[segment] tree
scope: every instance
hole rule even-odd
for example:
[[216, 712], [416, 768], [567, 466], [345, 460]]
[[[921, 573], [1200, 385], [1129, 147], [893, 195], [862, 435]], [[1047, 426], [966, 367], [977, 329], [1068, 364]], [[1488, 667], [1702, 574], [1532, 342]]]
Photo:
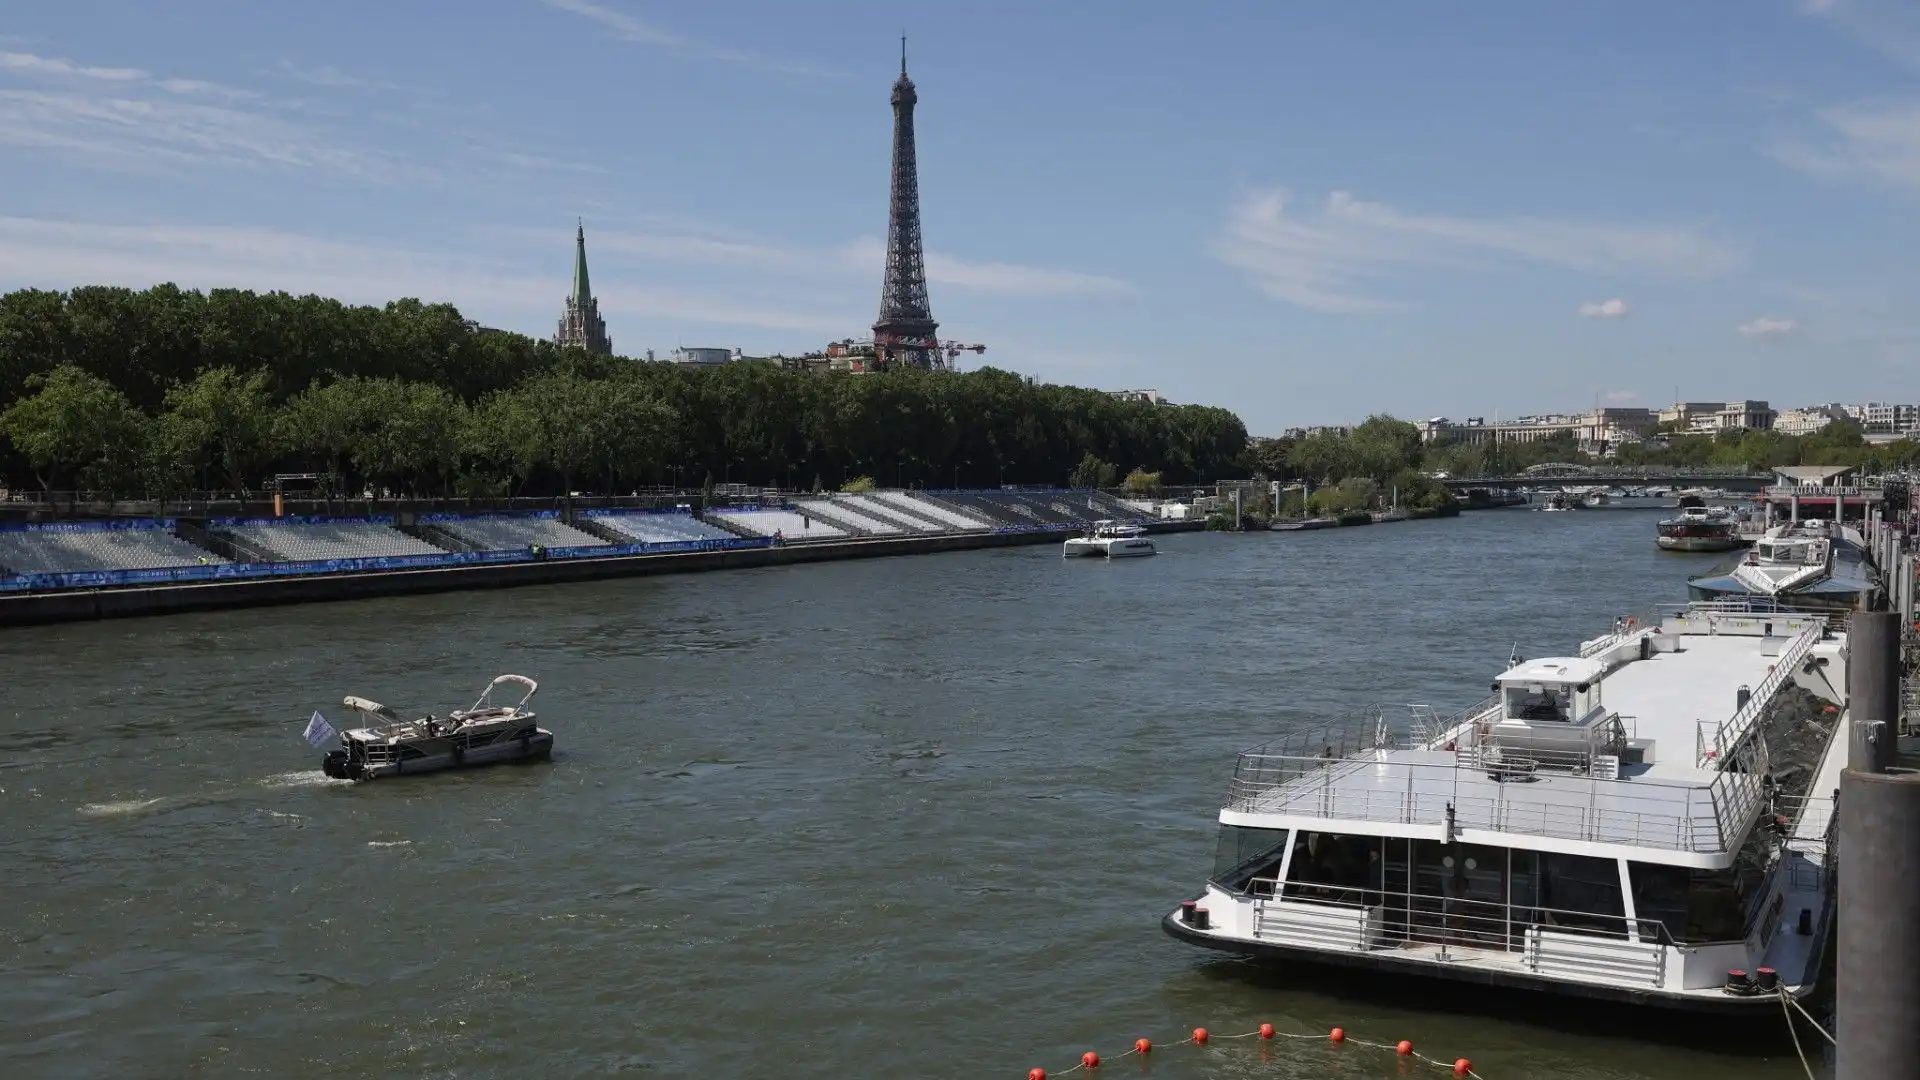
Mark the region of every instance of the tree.
[[1126, 477], [1122, 485], [1124, 491], [1129, 494], [1143, 496], [1153, 495], [1159, 491], [1162, 486], [1162, 475], [1158, 472], [1148, 472], [1140, 468], [1134, 468]]
[[190, 382], [166, 391], [165, 410], [159, 421], [159, 444], [155, 453], [197, 475], [211, 468], [219, 470], [230, 491], [246, 491], [248, 479], [275, 455], [277, 412], [269, 391], [269, 378], [263, 370], [244, 375], [227, 366], [206, 370]]
[[1111, 463], [1102, 460], [1089, 451], [1070, 475], [1067, 486], [1077, 488], [1112, 488], [1118, 480], [1118, 468]]
[[17, 400], [0, 415], [0, 430], [29, 464], [43, 490], [51, 490], [56, 481], [65, 480], [119, 494], [140, 478], [150, 447], [148, 421], [121, 393], [104, 380], [69, 364], [25, 380], [31, 395]]

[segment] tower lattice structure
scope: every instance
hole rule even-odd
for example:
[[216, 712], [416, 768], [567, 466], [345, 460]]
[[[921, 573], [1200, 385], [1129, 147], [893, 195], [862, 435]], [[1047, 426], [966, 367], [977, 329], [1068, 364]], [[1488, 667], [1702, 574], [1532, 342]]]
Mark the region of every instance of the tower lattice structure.
[[555, 343], [561, 346], [579, 347], [593, 355], [611, 355], [611, 341], [590, 287], [584, 237], [583, 223], [576, 228], [576, 262], [572, 294], [565, 301], [565, 308], [558, 325]]
[[905, 43], [903, 38], [900, 74], [892, 89], [891, 99], [894, 115], [891, 190], [885, 269], [879, 317], [873, 327], [876, 358], [881, 365], [906, 364], [927, 368], [943, 366], [935, 321], [931, 314], [924, 265], [913, 116], [918, 94], [907, 73]]

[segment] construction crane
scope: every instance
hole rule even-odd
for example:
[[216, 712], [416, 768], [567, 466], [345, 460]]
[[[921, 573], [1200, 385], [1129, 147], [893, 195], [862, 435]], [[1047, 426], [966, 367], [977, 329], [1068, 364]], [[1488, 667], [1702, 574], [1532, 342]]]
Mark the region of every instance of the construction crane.
[[944, 354], [949, 368], [953, 368], [953, 361], [964, 351], [969, 351], [979, 355], [986, 351], [986, 346], [982, 344], [968, 344], [955, 341], [939, 341], [938, 345]]

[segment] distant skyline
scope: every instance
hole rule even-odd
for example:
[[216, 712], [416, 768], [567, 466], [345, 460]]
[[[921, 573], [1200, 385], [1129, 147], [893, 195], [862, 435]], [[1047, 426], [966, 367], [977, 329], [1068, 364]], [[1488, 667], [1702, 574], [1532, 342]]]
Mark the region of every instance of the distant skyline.
[[404, 295], [452, 303], [481, 323], [549, 337], [572, 283], [574, 219], [584, 217], [602, 315], [624, 354], [703, 344], [791, 354], [867, 332], [878, 313], [893, 81], [903, 29], [918, 90], [919, 167], [932, 308], [943, 336], [989, 346], [964, 364], [1233, 408], [1256, 435], [1368, 416], [1487, 416], [1754, 396], [1783, 409], [1821, 401], [1920, 400], [1920, 5], [1903, 0], [1626, 0], [1602, 7], [1468, 0], [1378, 8], [1233, 0], [1190, 11], [1128, 0], [1085, 12], [993, 0], [948, 10], [856, 2], [691, 4], [624, 0], [478, 0], [460, 5], [250, 5], [69, 0], [0, 13], [0, 290], [100, 284], [287, 289], [373, 304]]

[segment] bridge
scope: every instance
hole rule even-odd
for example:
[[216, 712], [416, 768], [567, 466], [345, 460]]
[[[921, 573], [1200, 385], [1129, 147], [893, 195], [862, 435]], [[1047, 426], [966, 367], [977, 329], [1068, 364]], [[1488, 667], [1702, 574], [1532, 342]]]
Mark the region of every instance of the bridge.
[[1449, 476], [1440, 482], [1457, 493], [1472, 489], [1505, 490], [1554, 482], [1579, 486], [1625, 486], [1712, 487], [1733, 491], [1760, 493], [1777, 482], [1772, 471], [1707, 468], [1618, 467], [1555, 462], [1536, 465], [1516, 474], [1469, 476]]

